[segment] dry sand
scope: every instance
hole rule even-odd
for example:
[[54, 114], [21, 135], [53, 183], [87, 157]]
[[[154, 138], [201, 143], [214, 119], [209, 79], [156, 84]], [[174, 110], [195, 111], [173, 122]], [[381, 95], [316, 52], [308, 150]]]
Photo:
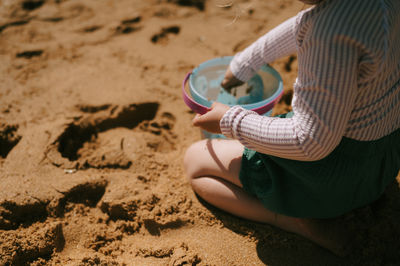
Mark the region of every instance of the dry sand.
[[[294, 0], [242, 0], [230, 9], [216, 6], [228, 2], [221, 0], [117, 0], [1, 0], [0, 8], [0, 265], [7, 265], [332, 265], [399, 265], [400, 209], [400, 190], [395, 182], [380, 201], [346, 216], [345, 220], [352, 223], [356, 244], [349, 257], [340, 258], [300, 237], [268, 226], [239, 219], [209, 206], [196, 197], [185, 179], [182, 167], [182, 157], [189, 144], [200, 139], [199, 130], [191, 126], [192, 113], [183, 103], [180, 93], [181, 82], [187, 72], [203, 61], [220, 56], [233, 55], [273, 27], [303, 9], [304, 5]], [[297, 69], [296, 56], [290, 56], [273, 63], [284, 79], [285, 95], [273, 112], [280, 113], [290, 110], [291, 92]]]

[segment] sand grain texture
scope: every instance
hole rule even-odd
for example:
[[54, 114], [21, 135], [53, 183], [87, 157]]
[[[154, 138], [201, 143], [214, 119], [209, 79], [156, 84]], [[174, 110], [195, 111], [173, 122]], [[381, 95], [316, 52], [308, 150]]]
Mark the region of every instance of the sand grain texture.
[[[356, 246], [348, 258], [338, 258], [302, 238], [265, 225], [245, 221], [220, 211], [199, 200], [193, 193], [184, 176], [182, 162], [184, 151], [193, 142], [200, 139], [200, 131], [190, 125], [193, 114], [183, 103], [180, 93], [181, 82], [187, 72], [203, 61], [220, 56], [234, 55], [270, 29], [305, 8], [296, 0], [257, 1], [236, 1], [236, 5], [230, 8], [217, 7], [225, 1], [197, 0], [180, 1], [164, 0], [133, 1], [89, 0], [2, 0], [0, 7], [0, 265], [291, 265], [399, 265], [400, 208], [400, 193], [398, 183], [392, 185], [381, 200], [343, 218], [355, 233]], [[289, 112], [293, 85], [297, 69], [296, 55], [272, 63], [284, 78], [285, 94], [273, 113]]]

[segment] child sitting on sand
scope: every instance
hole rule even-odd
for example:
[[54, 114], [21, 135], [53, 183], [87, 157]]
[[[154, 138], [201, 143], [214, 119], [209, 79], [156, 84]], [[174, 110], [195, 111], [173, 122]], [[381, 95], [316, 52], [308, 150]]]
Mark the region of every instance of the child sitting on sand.
[[341, 244], [326, 235], [317, 225], [329, 218], [337, 217], [354, 209], [368, 204], [379, 198], [388, 184], [394, 181], [400, 168], [400, 2], [396, 0], [332, 0], [301, 1], [313, 5], [275, 28], [233, 58], [221, 85], [227, 90], [250, 79], [262, 65], [296, 52], [298, 56], [298, 77], [294, 85], [293, 112], [276, 117], [265, 117], [237, 106], [231, 107], [215, 102], [209, 112], [195, 117], [192, 124], [213, 133], [222, 133], [231, 140], [201, 140], [187, 149], [184, 162], [187, 175], [195, 192], [207, 202], [235, 215], [255, 221], [267, 223], [301, 235], [336, 253], [340, 253]]

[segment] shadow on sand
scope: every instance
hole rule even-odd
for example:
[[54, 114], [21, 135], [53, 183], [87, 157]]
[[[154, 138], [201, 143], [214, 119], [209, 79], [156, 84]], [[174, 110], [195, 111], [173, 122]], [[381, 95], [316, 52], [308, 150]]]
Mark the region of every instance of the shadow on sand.
[[225, 227], [238, 234], [254, 237], [257, 241], [257, 253], [260, 260], [267, 265], [383, 265], [400, 265], [400, 257], [398, 253], [400, 249], [400, 189], [399, 184], [396, 180], [387, 189], [380, 199], [369, 205], [356, 210], [337, 219], [346, 226], [348, 230], [352, 235], [353, 244], [351, 250], [347, 256], [342, 258], [335, 255], [327, 250], [316, 245], [304, 238], [268, 225], [249, 221], [235, 217], [212, 206], [199, 198], [202, 204], [206, 206], [216, 217], [222, 221]]

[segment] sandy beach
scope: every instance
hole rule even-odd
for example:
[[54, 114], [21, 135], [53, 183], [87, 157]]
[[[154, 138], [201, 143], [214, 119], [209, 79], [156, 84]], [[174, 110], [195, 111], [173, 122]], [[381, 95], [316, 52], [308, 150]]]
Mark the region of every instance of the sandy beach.
[[[200, 129], [192, 127], [191, 121], [195, 114], [182, 102], [181, 83], [187, 73], [201, 63], [212, 58], [234, 55], [274, 27], [307, 7], [295, 0], [238, 0], [230, 7], [225, 0], [23, 0], [0, 0], [0, 265], [400, 265], [400, 174], [379, 201], [340, 218], [354, 233], [354, 246], [347, 257], [340, 258], [301, 237], [270, 226], [241, 219], [214, 208], [195, 196], [183, 174], [183, 155], [188, 146], [201, 138]], [[297, 55], [290, 55], [271, 64], [281, 75], [284, 83], [284, 95], [272, 112], [276, 114], [289, 112], [294, 80], [297, 75]]]

